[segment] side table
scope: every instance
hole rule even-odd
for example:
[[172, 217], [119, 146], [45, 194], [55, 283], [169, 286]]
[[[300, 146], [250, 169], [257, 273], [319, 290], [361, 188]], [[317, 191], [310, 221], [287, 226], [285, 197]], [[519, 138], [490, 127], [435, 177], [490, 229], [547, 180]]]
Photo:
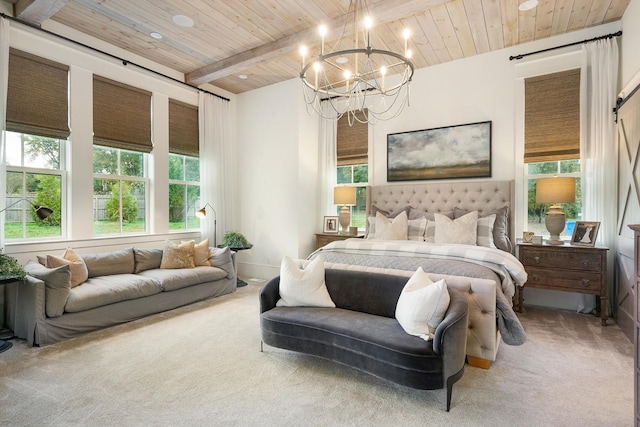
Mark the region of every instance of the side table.
[[316, 243], [315, 248], [316, 250], [323, 246], [324, 246], [331, 242], [336, 241], [345, 240], [351, 238], [364, 238], [364, 235], [345, 234], [335, 233], [316, 233]]
[[12, 343], [8, 341], [14, 337], [13, 331], [5, 326], [6, 311], [6, 299], [5, 292], [6, 284], [19, 280], [15, 278], [5, 278], [0, 278], [0, 291], [3, 296], [2, 300], [2, 304], [0, 307], [0, 353], [7, 350], [12, 347]]
[[528, 276], [526, 284], [518, 290], [518, 307], [522, 312], [523, 306], [523, 294], [524, 288], [536, 288], [596, 295], [596, 315], [600, 316], [602, 326], [606, 325], [607, 319], [607, 310], [606, 306], [607, 294], [607, 247], [587, 247], [583, 246], [518, 243], [518, 258], [524, 266]]
[[[237, 278], [237, 287], [243, 287], [248, 285], [248, 283], [244, 281], [239, 278]], [[230, 247], [229, 249], [235, 252], [238, 252], [243, 250], [247, 250], [252, 248], [252, 246], [248, 247], [234, 248]]]

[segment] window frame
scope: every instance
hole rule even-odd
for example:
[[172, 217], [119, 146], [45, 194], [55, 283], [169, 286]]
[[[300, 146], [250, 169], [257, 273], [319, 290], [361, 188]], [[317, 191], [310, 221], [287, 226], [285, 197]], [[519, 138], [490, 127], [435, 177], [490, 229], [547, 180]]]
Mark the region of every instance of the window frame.
[[[188, 208], [188, 187], [190, 186], [199, 188], [199, 199], [201, 202], [202, 192], [202, 185], [200, 179], [201, 179], [200, 168], [198, 170], [199, 176], [198, 174], [199, 181], [190, 181], [186, 180], [187, 170], [186, 164], [187, 158], [194, 159], [199, 161], [199, 157], [190, 156], [178, 153], [173, 153], [169, 152], [169, 163], [171, 156], [178, 156], [182, 159], [183, 169], [183, 180], [170, 179], [170, 173], [168, 173], [168, 185], [180, 185], [185, 187], [185, 201], [186, 211], [184, 221], [186, 227], [178, 229], [176, 228], [171, 228], [170, 215], [167, 216], [169, 223], [169, 232], [174, 233], [188, 231], [200, 230], [201, 226], [199, 220], [196, 227], [190, 228], [188, 226], [189, 221]], [[170, 199], [167, 208], [167, 209], [171, 210], [171, 201]], [[193, 208], [197, 210], [197, 205]]]

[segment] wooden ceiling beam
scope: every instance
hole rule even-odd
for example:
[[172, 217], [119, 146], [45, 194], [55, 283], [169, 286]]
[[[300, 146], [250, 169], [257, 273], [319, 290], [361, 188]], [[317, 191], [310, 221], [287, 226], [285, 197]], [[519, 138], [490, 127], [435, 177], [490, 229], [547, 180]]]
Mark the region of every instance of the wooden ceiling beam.
[[51, 17], [67, 4], [68, 0], [18, 0], [14, 7], [15, 13], [15, 17], [19, 19], [36, 25], [40, 25], [45, 21]]
[[[239, 72], [269, 61], [297, 50], [301, 44], [317, 42], [319, 38], [316, 27], [299, 32], [229, 57], [212, 64], [207, 65], [191, 72], [186, 75], [187, 84], [199, 85], [232, 75]], [[451, 0], [397, 0], [380, 2], [368, 8], [370, 14], [374, 17], [376, 26], [423, 12], [432, 7], [445, 3]], [[332, 41], [340, 35], [348, 36], [353, 34], [353, 27], [344, 24], [353, 20], [353, 12], [326, 23], [328, 36], [325, 41]]]

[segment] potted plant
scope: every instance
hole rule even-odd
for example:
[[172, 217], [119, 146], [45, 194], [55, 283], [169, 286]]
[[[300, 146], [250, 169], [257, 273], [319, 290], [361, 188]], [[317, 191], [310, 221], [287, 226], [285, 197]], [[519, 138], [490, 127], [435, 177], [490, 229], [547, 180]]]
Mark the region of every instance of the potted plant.
[[26, 272], [16, 259], [10, 256], [0, 252], [0, 279], [9, 279], [22, 280], [26, 277]]
[[253, 246], [241, 233], [234, 231], [228, 231], [224, 236], [223, 241], [220, 247], [228, 247], [232, 249], [249, 249]]

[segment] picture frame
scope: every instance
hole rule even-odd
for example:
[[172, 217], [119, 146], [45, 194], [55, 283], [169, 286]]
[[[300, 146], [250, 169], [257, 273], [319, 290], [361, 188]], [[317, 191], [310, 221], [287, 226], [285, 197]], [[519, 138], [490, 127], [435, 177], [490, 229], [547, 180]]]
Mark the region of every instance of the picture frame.
[[595, 244], [600, 225], [600, 222], [592, 221], [576, 221], [575, 227], [571, 239], [571, 245], [580, 246], [586, 246], [591, 247], [595, 246]]
[[491, 162], [491, 121], [480, 122], [391, 134], [387, 135], [387, 182], [400, 181], [470, 178], [484, 178], [492, 176]]
[[324, 216], [323, 227], [323, 233], [328, 234], [333, 234], [338, 233], [339, 229], [339, 217], [337, 216]]

